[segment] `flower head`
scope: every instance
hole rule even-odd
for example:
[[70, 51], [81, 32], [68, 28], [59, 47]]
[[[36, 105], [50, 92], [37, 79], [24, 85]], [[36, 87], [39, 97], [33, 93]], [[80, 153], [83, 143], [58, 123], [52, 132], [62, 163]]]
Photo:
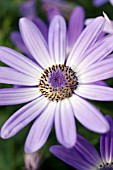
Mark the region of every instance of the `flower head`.
[[98, 133], [104, 133], [109, 130], [109, 124], [101, 113], [91, 104], [84, 99], [89, 99], [103, 101], [109, 101], [113, 100], [113, 89], [105, 86], [97, 85], [96, 82], [102, 80], [109, 78], [113, 76], [113, 57], [105, 58], [113, 51], [113, 47], [111, 43], [113, 40], [113, 36], [108, 36], [97, 42], [95, 42], [102, 31], [105, 21], [104, 17], [98, 17], [86, 27], [77, 40], [68, 56], [66, 53], [66, 23], [63, 17], [57, 15], [51, 22], [48, 34], [48, 43], [44, 38], [37, 26], [31, 21], [25, 18], [20, 19], [20, 30], [24, 43], [33, 57], [35, 62], [13, 50], [5, 47], [0, 47], [0, 60], [11, 67], [0, 67], [0, 82], [19, 86], [16, 88], [0, 89], [0, 105], [11, 105], [29, 102], [10, 117], [3, 126], [1, 130], [1, 137], [5, 139], [13, 136], [17, 133], [29, 123], [35, 119], [28, 136], [25, 145], [25, 151], [29, 153], [34, 152], [42, 147], [45, 143], [50, 133], [54, 121], [57, 140], [63, 145], [69, 148], [75, 145], [76, 139], [76, 130], [74, 116], [87, 128]]
[[75, 168], [82, 170], [113, 170], [113, 121], [111, 117], [110, 116], [106, 116], [106, 118], [108, 121], [110, 125], [110, 131], [105, 134], [101, 135], [100, 142], [100, 156], [94, 147], [85, 139], [79, 135], [77, 137], [77, 141], [76, 145], [72, 148], [71, 149], [67, 149], [62, 146], [52, 146], [50, 149], [51, 152], [57, 157]]

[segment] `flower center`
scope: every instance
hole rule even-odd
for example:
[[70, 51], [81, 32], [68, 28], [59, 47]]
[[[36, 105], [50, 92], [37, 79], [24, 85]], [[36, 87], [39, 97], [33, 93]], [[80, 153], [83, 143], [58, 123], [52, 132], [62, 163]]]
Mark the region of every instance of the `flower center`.
[[53, 65], [52, 67], [48, 67], [50, 68], [44, 70], [44, 72], [41, 77], [39, 82], [39, 86], [38, 86], [41, 93], [50, 100], [52, 101], [56, 100], [58, 102], [59, 100], [63, 100], [63, 99], [71, 97], [74, 92], [74, 91], [76, 88], [78, 83], [77, 80], [76, 74], [69, 66], [58, 64], [60, 65]]

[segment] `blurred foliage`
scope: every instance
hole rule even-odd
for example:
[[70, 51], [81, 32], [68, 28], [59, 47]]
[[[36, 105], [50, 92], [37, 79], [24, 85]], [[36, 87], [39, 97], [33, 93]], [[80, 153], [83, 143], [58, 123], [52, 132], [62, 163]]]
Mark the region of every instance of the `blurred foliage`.
[[[24, 142], [25, 140], [32, 123], [31, 123], [14, 137], [6, 140], [0, 139], [0, 170], [22, 170], [24, 167], [24, 161], [23, 157], [24, 153]], [[15, 49], [14, 45], [11, 43], [10, 38], [10, 33], [15, 30], [18, 30], [18, 20], [20, 16], [18, 7], [21, 2], [25, 2], [22, 0], [0, 0], [0, 45], [7, 46]], [[50, 146], [57, 143], [54, 131], [54, 128], [50, 136], [48, 141], [44, 147], [40, 150], [41, 154], [43, 154], [43, 162], [40, 168], [40, 169], [44, 170], [45, 169], [54, 170], [61, 169], [68, 170], [75, 169], [67, 165], [50, 154], [49, 149]], [[94, 7], [91, 0], [67, 0], [68, 2], [73, 4], [73, 8], [76, 5], [80, 5], [84, 7], [85, 9], [87, 19], [88, 18], [95, 17], [102, 14], [103, 11], [107, 13], [110, 18], [113, 19], [113, 14], [112, 16], [113, 8], [109, 3], [107, 3], [102, 6], [98, 8]], [[78, 133], [85, 137], [87, 139], [99, 150], [99, 134], [98, 134], [91, 132], [83, 127], [82, 125], [77, 122], [77, 128]], [[21, 107], [21, 105], [17, 105], [19, 106], [14, 106], [0, 107], [0, 127], [1, 127], [8, 117]], [[108, 114], [113, 115], [113, 102], [93, 102], [94, 105], [104, 114]], [[45, 19], [43, 20], [47, 21], [45, 14], [42, 10], [41, 6], [40, 8], [41, 2], [37, 0], [37, 12], [40, 18]], [[107, 81], [110, 86], [113, 86], [113, 80], [109, 80]], [[11, 86], [7, 85], [0, 84], [0, 88], [6, 87], [10, 87]]]

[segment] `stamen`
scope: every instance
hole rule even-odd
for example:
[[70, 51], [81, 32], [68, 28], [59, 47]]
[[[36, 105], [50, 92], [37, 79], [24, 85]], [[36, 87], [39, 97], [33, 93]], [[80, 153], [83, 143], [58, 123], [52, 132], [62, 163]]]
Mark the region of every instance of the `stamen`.
[[77, 80], [76, 73], [68, 66], [63, 65], [59, 64], [60, 65], [53, 65], [52, 67], [48, 67], [50, 68], [44, 70], [44, 72], [41, 77], [39, 83], [38, 87], [41, 93], [50, 100], [52, 101], [57, 100], [55, 101], [63, 100], [63, 99], [71, 97], [74, 92], [74, 91], [76, 88], [78, 83]]

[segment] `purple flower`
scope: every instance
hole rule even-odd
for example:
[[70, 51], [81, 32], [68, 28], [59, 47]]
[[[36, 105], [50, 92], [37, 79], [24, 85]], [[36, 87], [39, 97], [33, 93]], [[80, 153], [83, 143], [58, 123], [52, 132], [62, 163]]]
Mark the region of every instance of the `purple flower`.
[[94, 0], [93, 4], [98, 7], [102, 5], [107, 2], [110, 2], [113, 6], [113, 0]]
[[81, 136], [79, 134], [77, 137], [77, 141], [74, 147], [70, 149], [65, 148], [62, 146], [52, 146], [50, 149], [50, 150], [54, 155], [68, 164], [72, 166], [78, 170], [113, 170], [113, 121], [111, 117], [110, 116], [106, 116], [106, 118], [108, 121], [110, 125], [110, 130], [108, 133], [101, 135], [100, 142], [100, 151], [101, 157], [98, 153], [92, 144], [91, 144], [85, 139]]
[[77, 40], [68, 56], [66, 53], [66, 23], [63, 17], [57, 15], [52, 21], [49, 28], [48, 37], [48, 44], [46, 41], [40, 31], [34, 23], [25, 18], [20, 19], [20, 31], [24, 42], [29, 51], [34, 58], [35, 62], [21, 54], [11, 49], [4, 47], [0, 47], [0, 61], [1, 61], [11, 67], [0, 67], [0, 82], [10, 84], [17, 85], [17, 88], [0, 89], [0, 105], [13, 105], [27, 102], [31, 102], [21, 108], [8, 119], [1, 129], [1, 137], [5, 139], [12, 137], [28, 124], [35, 119], [35, 121], [28, 135], [25, 145], [25, 151], [29, 153], [34, 152], [42, 147], [45, 143], [50, 133], [53, 123], [55, 123], [55, 129], [57, 138], [60, 143], [68, 148], [74, 146], [76, 139], [76, 130], [74, 116], [77, 118], [80, 123], [90, 130], [100, 133], [106, 133], [109, 129], [109, 124], [99, 110], [84, 99], [104, 101], [113, 101], [113, 89], [105, 86], [97, 85], [96, 82], [113, 77], [113, 57], [107, 57], [113, 50], [112, 42], [113, 40], [113, 36], [107, 36], [99, 41], [95, 42], [102, 31], [106, 20], [102, 17], [99, 17], [93, 20], [83, 31]]

